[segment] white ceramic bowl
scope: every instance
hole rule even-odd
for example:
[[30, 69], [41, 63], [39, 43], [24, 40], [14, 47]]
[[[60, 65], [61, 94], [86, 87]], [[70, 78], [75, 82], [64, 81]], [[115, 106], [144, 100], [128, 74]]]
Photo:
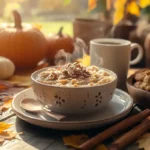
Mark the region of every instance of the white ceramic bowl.
[[117, 77], [115, 73], [109, 70], [105, 69], [104, 70], [111, 74], [113, 76], [113, 80], [110, 82], [102, 85], [87, 87], [70, 87], [49, 85], [47, 84], [41, 83], [36, 80], [36, 76], [41, 72], [47, 70], [47, 68], [46, 68], [38, 70], [31, 75], [32, 83], [32, 87], [36, 97], [39, 102], [47, 108], [48, 108], [54, 112], [55, 112], [67, 115], [70, 114], [82, 114], [95, 112], [105, 105], [107, 105], [112, 98], [113, 95], [116, 88], [117, 81]]

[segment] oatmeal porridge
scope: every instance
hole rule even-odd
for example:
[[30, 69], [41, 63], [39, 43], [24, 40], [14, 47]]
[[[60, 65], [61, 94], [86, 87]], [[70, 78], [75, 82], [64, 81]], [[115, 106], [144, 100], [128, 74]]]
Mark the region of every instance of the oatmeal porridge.
[[113, 76], [110, 73], [103, 69], [99, 69], [98, 67], [94, 66], [92, 66], [86, 67], [77, 62], [73, 62], [75, 63], [69, 63], [63, 66], [59, 67], [55, 67], [49, 68], [46, 70], [38, 74], [36, 78], [37, 81], [43, 83], [51, 85], [59, 86], [76, 87], [93, 86], [105, 84], [110, 82], [113, 80]]

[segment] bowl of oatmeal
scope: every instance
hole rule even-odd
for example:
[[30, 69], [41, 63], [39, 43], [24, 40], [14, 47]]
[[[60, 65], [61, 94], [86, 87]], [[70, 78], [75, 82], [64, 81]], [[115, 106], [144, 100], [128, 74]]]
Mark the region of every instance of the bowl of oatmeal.
[[55, 112], [65, 114], [80, 114], [96, 112], [97, 111], [102, 107], [108, 104], [110, 100], [111, 100], [115, 90], [117, 81], [117, 77], [115, 73], [107, 69], [101, 68], [99, 68], [95, 66], [90, 66], [86, 67], [77, 62], [73, 63], [69, 63], [63, 66], [50, 67], [48, 68], [41, 69], [35, 72], [31, 75], [32, 83], [32, 87], [36, 97], [39, 102], [47, 108]]

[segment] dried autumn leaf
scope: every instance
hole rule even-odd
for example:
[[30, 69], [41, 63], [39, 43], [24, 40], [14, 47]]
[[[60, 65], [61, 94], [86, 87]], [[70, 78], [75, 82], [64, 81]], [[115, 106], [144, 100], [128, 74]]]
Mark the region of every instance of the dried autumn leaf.
[[4, 122], [0, 122], [0, 134], [5, 130], [6, 130], [11, 127], [12, 124], [8, 124]]
[[9, 95], [5, 95], [1, 93], [0, 94], [0, 101], [6, 101], [13, 98], [13, 96], [8, 94]]
[[101, 144], [97, 146], [94, 150], [108, 150], [108, 148], [103, 144]]
[[0, 96], [2, 96], [0, 98], [3, 100], [7, 100], [13, 98], [14, 95], [23, 90], [27, 88], [23, 87], [13, 87], [11, 88], [10, 88], [7, 90], [3, 92], [0, 92]]
[[79, 146], [80, 145], [86, 141], [88, 140], [88, 136], [84, 134], [80, 134], [82, 135], [74, 135], [63, 137], [63, 141], [65, 145], [75, 147], [73, 148], [78, 148]]
[[12, 85], [13, 84], [20, 86], [27, 86], [27, 87], [31, 85], [31, 81], [30, 76], [31, 74], [27, 75], [15, 75], [12, 77], [11, 78], [9, 81]]
[[143, 135], [137, 142], [139, 145], [139, 147], [137, 148], [142, 149], [144, 148], [144, 150], [150, 150], [150, 133], [147, 133]]
[[139, 6], [142, 8], [144, 8], [150, 5], [150, 0], [139, 0]]
[[10, 128], [11, 124], [8, 124], [4, 122], [0, 122], [0, 144], [1, 144], [6, 140], [11, 140], [15, 138], [17, 138], [15, 137], [19, 134], [22, 134], [22, 132], [18, 133], [16, 133], [12, 131], [5, 131]]
[[128, 4], [127, 8], [127, 12], [128, 12], [134, 15], [139, 16], [140, 16], [140, 10], [136, 2], [137, 1], [132, 1]]
[[78, 59], [77, 61], [86, 66], [89, 66], [90, 64], [90, 56], [85, 54], [82, 59]]
[[0, 84], [0, 90], [4, 90], [8, 88], [7, 86]]
[[2, 112], [7, 110], [11, 107], [12, 99], [11, 99], [4, 101], [4, 102], [2, 106], [0, 106], [0, 111], [2, 111]]
[[[65, 145], [70, 146], [75, 148], [79, 148], [80, 145], [85, 142], [89, 139], [87, 135], [83, 134], [79, 134], [81, 135], [74, 135], [63, 137], [63, 141]], [[101, 144], [97, 146], [94, 150], [108, 150], [104, 144]]]
[[24, 134], [22, 132], [18, 133], [16, 133], [12, 131], [2, 131], [0, 134], [0, 144], [1, 144], [6, 140], [10, 140], [15, 139], [17, 135], [22, 134]]
[[115, 25], [119, 23], [123, 18], [124, 14], [123, 16], [123, 11], [122, 10], [118, 10], [114, 12], [113, 21], [114, 26]]
[[115, 12], [114, 10], [113, 23], [116, 25], [117, 24], [123, 19], [124, 15], [124, 6], [127, 0], [116, 0], [114, 4]]
[[9, 82], [3, 81], [1, 79], [0, 84], [0, 91], [6, 90], [7, 89], [13, 86], [11, 85], [13, 84], [7, 83]]
[[94, 7], [95, 9], [97, 5], [97, 1], [95, 0], [88, 0], [88, 10], [90, 11], [94, 9]]
[[116, 0], [114, 4], [115, 12], [114, 11], [113, 22], [115, 24], [117, 24], [125, 17], [126, 13], [130, 13], [137, 16], [140, 16], [140, 9], [138, 5], [136, 0], [129, 1], [127, 0]]
[[17, 134], [17, 133], [10, 131], [2, 131], [0, 134], [0, 139], [9, 140], [11, 140], [15, 138]]

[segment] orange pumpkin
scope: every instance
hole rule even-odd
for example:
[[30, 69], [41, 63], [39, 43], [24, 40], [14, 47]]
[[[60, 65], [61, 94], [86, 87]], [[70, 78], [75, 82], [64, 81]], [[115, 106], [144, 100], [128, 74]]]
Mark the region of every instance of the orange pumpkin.
[[38, 30], [34, 28], [30, 25], [29, 24], [25, 25], [22, 25], [21, 20], [21, 18], [18, 12], [17, 11], [13, 11], [14, 18], [15, 24], [14, 26], [9, 24], [6, 24], [0, 27], [0, 56], [3, 56], [8, 58], [13, 61], [17, 69], [18, 68], [31, 68], [36, 67], [37, 64], [40, 60], [44, 58], [46, 51], [47, 47], [47, 43], [45, 38], [43, 34]]
[[48, 47], [46, 55], [46, 59], [47, 58], [53, 61], [56, 53], [60, 50], [63, 49], [67, 52], [73, 53], [72, 52], [74, 48], [73, 41], [73, 39], [68, 35], [66, 35], [62, 34], [63, 27], [62, 26], [57, 34], [55, 34], [49, 35], [47, 38], [48, 43]]

